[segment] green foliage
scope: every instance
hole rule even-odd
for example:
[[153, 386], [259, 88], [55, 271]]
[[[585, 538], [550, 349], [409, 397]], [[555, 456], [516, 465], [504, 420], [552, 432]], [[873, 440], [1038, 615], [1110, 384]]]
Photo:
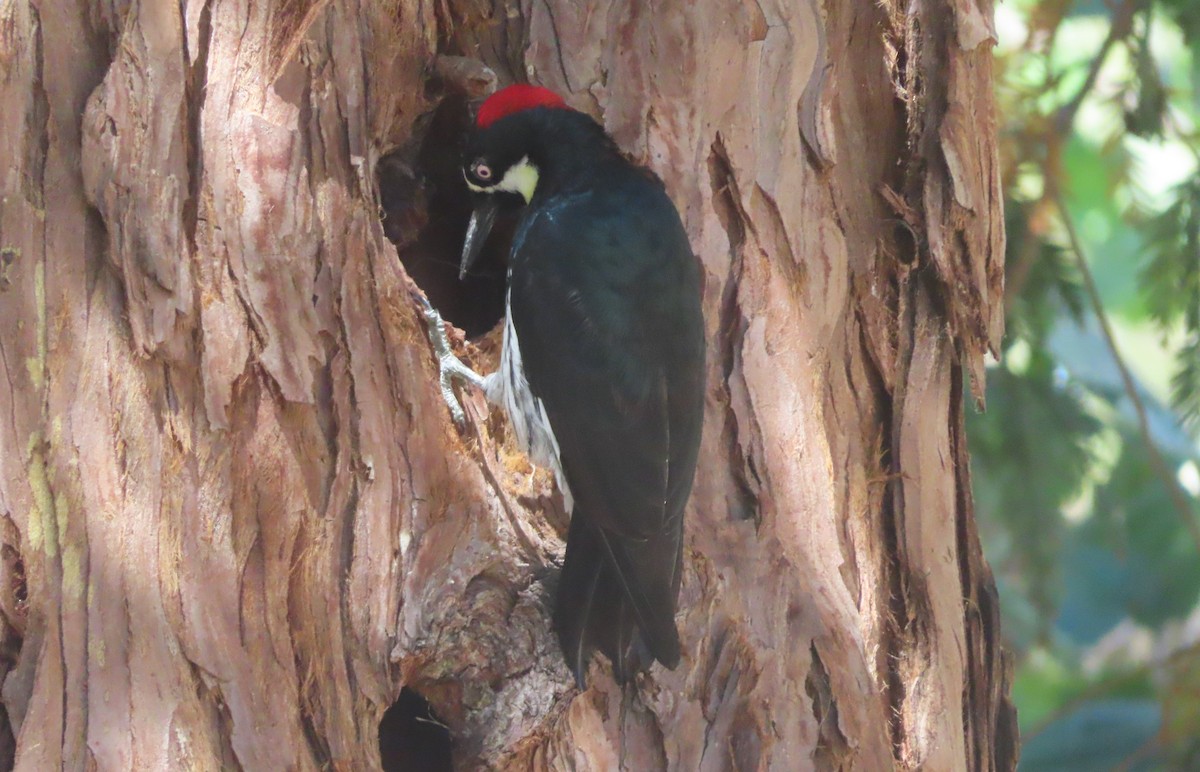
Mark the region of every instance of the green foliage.
[[1161, 760], [1152, 745], [1161, 723], [1161, 709], [1155, 700], [1095, 700], [1087, 703], [1026, 742], [1022, 751], [1021, 768], [1024, 772], [1093, 772], [1110, 769], [1116, 764], [1124, 764], [1124, 769], [1141, 770], [1155, 769]]
[[1187, 337], [1181, 348], [1179, 368], [1172, 381], [1172, 399], [1184, 420], [1195, 426], [1200, 420], [1200, 174], [1175, 189], [1172, 202], [1159, 214], [1149, 219], [1145, 228], [1149, 259], [1141, 271], [1140, 282], [1146, 307], [1157, 322], [1166, 329], [1181, 323]]
[[[1074, 391], [1055, 382], [1054, 365], [1044, 349], [1034, 349], [1018, 373], [1001, 367], [989, 373], [987, 396], [988, 413], [969, 417], [975, 493], [981, 511], [992, 513], [1003, 524], [1007, 545], [1003, 555], [991, 553], [997, 572], [1041, 614], [1047, 620], [1059, 597], [1057, 569], [1065, 523], [1060, 509], [1081, 491], [1092, 460], [1089, 445], [1100, 429], [1100, 423], [1086, 412]], [[1033, 632], [1040, 639], [1047, 631], [1041, 626]], [[1021, 358], [1010, 350], [1007, 360]]]
[[1013, 688], [1013, 695], [1021, 711], [1020, 717], [1027, 740], [1041, 733], [1057, 719], [1088, 701], [1099, 685], [1106, 697], [1138, 699], [1154, 697], [1154, 688], [1144, 671], [1131, 674], [1112, 672], [1097, 674], [1086, 674], [1076, 658], [1070, 659], [1057, 656], [1049, 647], [1032, 649], [1023, 658], [1022, 667], [1017, 671]]
[[[1016, 7], [1000, 5], [999, 95], [1006, 190], [1008, 329], [1001, 362], [989, 372], [987, 413], [967, 417], [981, 534], [999, 584], [1006, 640], [1018, 655], [1014, 693], [1025, 742], [1022, 770], [1200, 769], [1200, 581], [1200, 533], [1188, 523], [1200, 519], [1200, 501], [1175, 481], [1185, 462], [1200, 460], [1200, 225], [1200, 2], [1191, 0], [1018, 0]], [[1116, 352], [1102, 332], [1101, 317], [1115, 333]]]
[[[1193, 0], [1160, 0], [1159, 5], [1169, 16], [1182, 32], [1186, 42], [1193, 50], [1200, 48], [1200, 5]], [[1200, 64], [1200, 59], [1194, 59], [1195, 63]]]
[[[1021, 277], [1023, 291], [1013, 297], [1010, 307], [1009, 326], [1005, 347], [1019, 340], [1031, 340], [1041, 346], [1064, 313], [1076, 322], [1083, 322], [1085, 302], [1080, 274], [1072, 256], [1059, 245], [1038, 237], [1029, 230], [1030, 206], [1014, 199], [1006, 204], [1006, 231], [1010, 247], [1010, 254], [1020, 251], [1022, 256], [1009, 262], [1027, 266], [1025, 276]], [[1011, 284], [1014, 280], [1010, 273], [1008, 280]]]
[[1156, 61], [1150, 46], [1149, 36], [1150, 24], [1146, 23], [1139, 34], [1130, 41], [1130, 54], [1133, 60], [1132, 76], [1125, 91], [1124, 125], [1129, 134], [1143, 138], [1160, 137], [1164, 134], [1164, 124], [1168, 101], [1168, 95]]
[[1173, 399], [1179, 410], [1182, 417], [1194, 428], [1200, 423], [1200, 333], [1194, 330], [1189, 332], [1188, 339], [1180, 348], [1180, 365], [1172, 381]]

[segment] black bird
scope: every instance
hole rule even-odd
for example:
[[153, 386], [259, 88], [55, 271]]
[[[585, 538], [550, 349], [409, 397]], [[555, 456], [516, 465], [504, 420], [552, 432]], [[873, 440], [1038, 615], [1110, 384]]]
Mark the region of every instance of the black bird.
[[670, 669], [678, 664], [681, 647], [674, 616], [681, 574], [684, 508], [692, 488], [703, 415], [705, 346], [699, 268], [679, 216], [658, 177], [625, 159], [600, 125], [547, 89], [517, 84], [490, 96], [480, 108], [466, 150], [463, 174], [477, 201], [463, 247], [461, 270], [465, 273], [480, 251], [500, 207], [522, 207], [509, 258], [507, 309], [499, 371], [481, 379], [450, 355], [439, 319], [431, 327], [442, 339], [443, 391], [456, 418], [462, 415], [447, 378], [461, 376], [484, 389], [490, 401], [507, 409], [518, 441], [535, 462], [553, 469], [572, 517], [552, 621], [567, 661], [581, 689], [592, 652], [598, 648], [611, 660], [617, 679], [623, 682], [656, 659]]

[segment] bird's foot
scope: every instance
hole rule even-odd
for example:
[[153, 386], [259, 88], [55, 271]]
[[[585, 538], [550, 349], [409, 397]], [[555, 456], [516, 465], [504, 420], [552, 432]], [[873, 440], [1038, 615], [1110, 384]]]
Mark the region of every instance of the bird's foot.
[[438, 359], [440, 388], [443, 397], [456, 424], [462, 426], [465, 421], [465, 413], [453, 389], [453, 379], [456, 378], [482, 389], [484, 384], [483, 377], [473, 371], [459, 359], [452, 351], [441, 316], [432, 306], [426, 298], [422, 296], [423, 311], [427, 323], [430, 340]]

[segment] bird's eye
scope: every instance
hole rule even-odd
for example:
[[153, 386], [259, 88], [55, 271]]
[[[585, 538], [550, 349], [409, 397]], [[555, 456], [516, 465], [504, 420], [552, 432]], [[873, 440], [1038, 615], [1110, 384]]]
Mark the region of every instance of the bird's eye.
[[485, 163], [481, 162], [477, 162], [473, 167], [472, 171], [477, 178], [484, 181], [492, 179], [492, 169]]

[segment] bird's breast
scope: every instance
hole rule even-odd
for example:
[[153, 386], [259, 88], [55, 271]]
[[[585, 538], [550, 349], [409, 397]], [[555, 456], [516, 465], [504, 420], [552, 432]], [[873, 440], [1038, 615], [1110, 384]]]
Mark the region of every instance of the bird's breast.
[[566, 511], [571, 512], [573, 501], [562, 467], [559, 446], [542, 400], [533, 394], [527, 378], [522, 360], [520, 344], [509, 306], [510, 290], [506, 304], [506, 310], [499, 370], [486, 378], [485, 389], [489, 402], [503, 408], [509, 417], [518, 446], [536, 464], [552, 471], [563, 495]]

